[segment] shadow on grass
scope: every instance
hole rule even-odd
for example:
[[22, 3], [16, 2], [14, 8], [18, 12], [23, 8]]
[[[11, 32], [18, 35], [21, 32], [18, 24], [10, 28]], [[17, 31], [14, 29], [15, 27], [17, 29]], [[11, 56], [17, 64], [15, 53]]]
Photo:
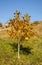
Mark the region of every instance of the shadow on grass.
[[21, 53], [26, 54], [26, 55], [31, 54], [31, 48], [29, 47], [23, 47], [21, 44], [20, 49]]
[[[23, 47], [21, 44], [20, 46], [20, 53], [23, 54], [27, 54], [25, 55], [31, 54], [31, 48], [29, 47]], [[11, 46], [15, 53], [16, 52], [18, 51], [18, 44], [16, 43], [12, 43], [14, 44], [10, 44]]]

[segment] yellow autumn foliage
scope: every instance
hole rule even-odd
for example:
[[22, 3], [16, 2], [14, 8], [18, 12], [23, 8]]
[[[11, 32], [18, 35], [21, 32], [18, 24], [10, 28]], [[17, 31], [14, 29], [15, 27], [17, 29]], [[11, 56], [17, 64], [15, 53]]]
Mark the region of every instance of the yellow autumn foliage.
[[18, 30], [18, 32], [21, 32], [21, 30]]
[[[16, 18], [12, 19], [10, 22], [12, 23], [10, 24], [11, 26], [10, 26], [11, 31], [8, 32], [8, 33], [10, 36], [13, 36], [13, 37], [19, 37], [22, 38], [22, 39], [25, 38], [25, 40], [27, 40], [30, 39], [32, 37], [32, 38], [37, 38], [34, 36], [34, 34], [32, 30], [33, 29], [33, 26], [27, 22], [26, 22], [27, 20], [26, 21], [19, 19], [20, 17], [19, 18], [16, 17]], [[17, 19], [16, 18], [17, 18]]]
[[25, 40], [28, 40], [30, 38], [26, 37], [25, 36]]

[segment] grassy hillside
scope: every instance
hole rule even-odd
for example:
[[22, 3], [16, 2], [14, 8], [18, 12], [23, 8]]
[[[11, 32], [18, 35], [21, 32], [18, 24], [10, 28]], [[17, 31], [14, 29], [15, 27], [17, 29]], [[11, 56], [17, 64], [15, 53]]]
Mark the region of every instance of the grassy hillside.
[[7, 39], [1, 39], [0, 42], [0, 65], [42, 65], [42, 39], [40, 38], [36, 38], [38, 39], [31, 39], [26, 43], [27, 42], [22, 43], [21, 49], [20, 52], [20, 59], [18, 61], [17, 54], [18, 53], [17, 50], [18, 45], [17, 42], [15, 40], [11, 39], [5, 40]]
[[[38, 38], [33, 38], [28, 40], [28, 42], [23, 42], [20, 50], [20, 59], [17, 58], [18, 50], [17, 46], [18, 48], [18, 44], [16, 40], [14, 39], [9, 38], [9, 37], [6, 30], [1, 30], [0, 33], [0, 65], [42, 65], [42, 37], [39, 36]], [[37, 29], [40, 30], [37, 28], [36, 27], [40, 26], [38, 25], [40, 24], [41, 27], [41, 24], [40, 23], [38, 24], [35, 26], [35, 29]], [[40, 27], [38, 28], [42, 29]]]

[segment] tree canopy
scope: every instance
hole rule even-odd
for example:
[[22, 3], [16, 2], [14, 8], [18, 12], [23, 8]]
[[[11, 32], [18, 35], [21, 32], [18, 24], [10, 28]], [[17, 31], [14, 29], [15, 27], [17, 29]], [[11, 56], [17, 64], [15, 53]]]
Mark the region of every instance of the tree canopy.
[[13, 14], [16, 16], [12, 19], [10, 19], [10, 30], [8, 32], [10, 36], [14, 38], [18, 38], [22, 41], [23, 40], [27, 40], [31, 38], [33, 35], [34, 37], [34, 34], [32, 30], [33, 28], [31, 24], [29, 23], [30, 19], [29, 17], [31, 17], [27, 14], [24, 15], [24, 20], [21, 20], [20, 17], [20, 12], [17, 11]]

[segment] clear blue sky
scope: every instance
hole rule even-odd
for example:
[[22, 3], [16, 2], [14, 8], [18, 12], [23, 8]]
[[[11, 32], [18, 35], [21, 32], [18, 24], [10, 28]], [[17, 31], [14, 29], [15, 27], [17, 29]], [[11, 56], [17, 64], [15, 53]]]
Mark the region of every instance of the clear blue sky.
[[42, 0], [0, 0], [0, 22], [3, 22], [4, 23], [8, 21], [9, 19], [14, 17], [13, 13], [17, 10], [21, 12], [21, 16], [25, 14], [25, 13], [29, 13], [27, 14], [31, 15], [31, 21], [42, 20]]

